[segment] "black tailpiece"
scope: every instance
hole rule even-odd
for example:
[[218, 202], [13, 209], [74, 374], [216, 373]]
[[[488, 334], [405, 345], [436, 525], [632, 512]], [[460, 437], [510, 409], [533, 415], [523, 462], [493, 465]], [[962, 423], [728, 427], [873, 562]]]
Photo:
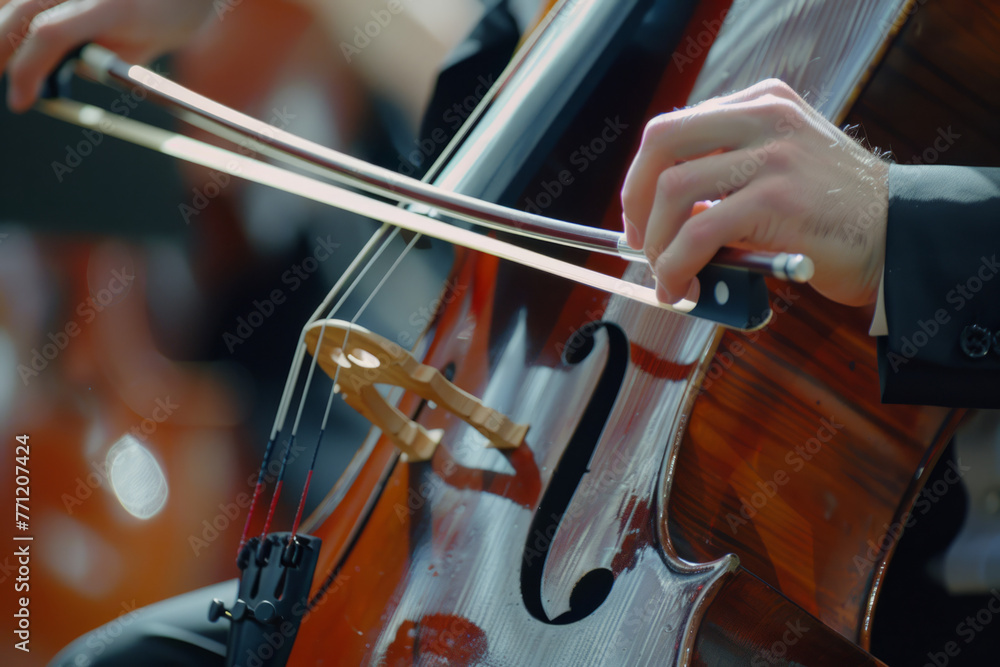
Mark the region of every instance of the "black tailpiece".
[[290, 543], [291, 533], [270, 533], [264, 540], [254, 537], [246, 543], [238, 558], [238, 565], [242, 573], [236, 603], [228, 610], [220, 599], [213, 600], [208, 615], [212, 622], [224, 617], [232, 622], [228, 640], [226, 667], [284, 667], [289, 656], [302, 618], [308, 609], [308, 597], [322, 540], [298, 533]]

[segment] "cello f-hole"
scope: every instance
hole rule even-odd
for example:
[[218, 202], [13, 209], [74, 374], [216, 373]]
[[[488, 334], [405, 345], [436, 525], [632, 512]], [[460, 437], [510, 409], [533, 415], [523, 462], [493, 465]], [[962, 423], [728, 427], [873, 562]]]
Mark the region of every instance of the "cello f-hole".
[[542, 583], [550, 546], [574, 494], [589, 471], [590, 461], [622, 384], [628, 364], [630, 353], [629, 341], [622, 329], [610, 322], [591, 322], [570, 335], [563, 352], [563, 361], [568, 365], [580, 364], [596, 348], [595, 339], [598, 331], [606, 331], [608, 355], [599, 380], [583, 414], [555, 469], [530, 526], [522, 558], [521, 579], [522, 599], [529, 613], [540, 621], [556, 625], [572, 623], [588, 616], [600, 606], [610, 593], [615, 575], [604, 567], [587, 572], [575, 585], [569, 599], [569, 610], [553, 619], [548, 618], [542, 598]]

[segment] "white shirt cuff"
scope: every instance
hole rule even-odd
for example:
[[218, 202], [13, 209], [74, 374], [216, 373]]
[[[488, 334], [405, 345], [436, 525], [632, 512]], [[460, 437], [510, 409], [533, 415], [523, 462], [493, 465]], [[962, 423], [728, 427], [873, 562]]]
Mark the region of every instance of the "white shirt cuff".
[[884, 302], [884, 266], [879, 285], [875, 310], [869, 331], [869, 336], [883, 336], [888, 335], [888, 328]]

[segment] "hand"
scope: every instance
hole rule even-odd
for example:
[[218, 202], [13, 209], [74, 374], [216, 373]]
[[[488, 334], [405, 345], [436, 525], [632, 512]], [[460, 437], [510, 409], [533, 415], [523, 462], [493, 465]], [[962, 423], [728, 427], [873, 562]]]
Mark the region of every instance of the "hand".
[[[888, 165], [821, 116], [784, 83], [769, 79], [746, 90], [652, 119], [646, 127], [641, 146], [629, 170], [622, 192], [624, 228], [629, 245], [645, 252], [657, 279], [657, 295], [663, 302], [674, 303], [686, 296], [697, 299], [697, 274], [722, 246], [777, 252], [804, 253], [814, 260], [816, 271], [811, 284], [828, 298], [851, 306], [874, 302], [882, 275], [888, 203]], [[710, 208], [697, 202], [722, 199]]]
[[108, 48], [130, 62], [145, 62], [188, 41], [205, 21], [212, 6], [211, 0], [0, 0], [0, 59], [0, 71], [6, 69], [8, 74], [8, 105], [14, 112], [24, 112], [34, 104], [43, 81], [69, 51], [81, 45], [92, 41]]

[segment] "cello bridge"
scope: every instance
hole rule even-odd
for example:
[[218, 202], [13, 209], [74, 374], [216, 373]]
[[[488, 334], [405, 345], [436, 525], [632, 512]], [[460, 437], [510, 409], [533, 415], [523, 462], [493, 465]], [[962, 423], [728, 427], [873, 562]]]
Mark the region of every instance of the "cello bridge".
[[425, 429], [388, 402], [375, 386], [379, 384], [396, 386], [413, 393], [459, 417], [486, 437], [491, 448], [514, 449], [522, 443], [529, 427], [524, 424], [517, 424], [503, 414], [486, 406], [477, 398], [454, 385], [436, 369], [421, 363], [399, 345], [362, 327], [340, 320], [329, 319], [315, 322], [306, 329], [305, 340], [307, 349], [317, 360], [320, 366], [335, 382], [335, 391], [341, 394], [349, 405], [382, 431], [410, 461], [430, 460], [441, 439], [442, 431]]

